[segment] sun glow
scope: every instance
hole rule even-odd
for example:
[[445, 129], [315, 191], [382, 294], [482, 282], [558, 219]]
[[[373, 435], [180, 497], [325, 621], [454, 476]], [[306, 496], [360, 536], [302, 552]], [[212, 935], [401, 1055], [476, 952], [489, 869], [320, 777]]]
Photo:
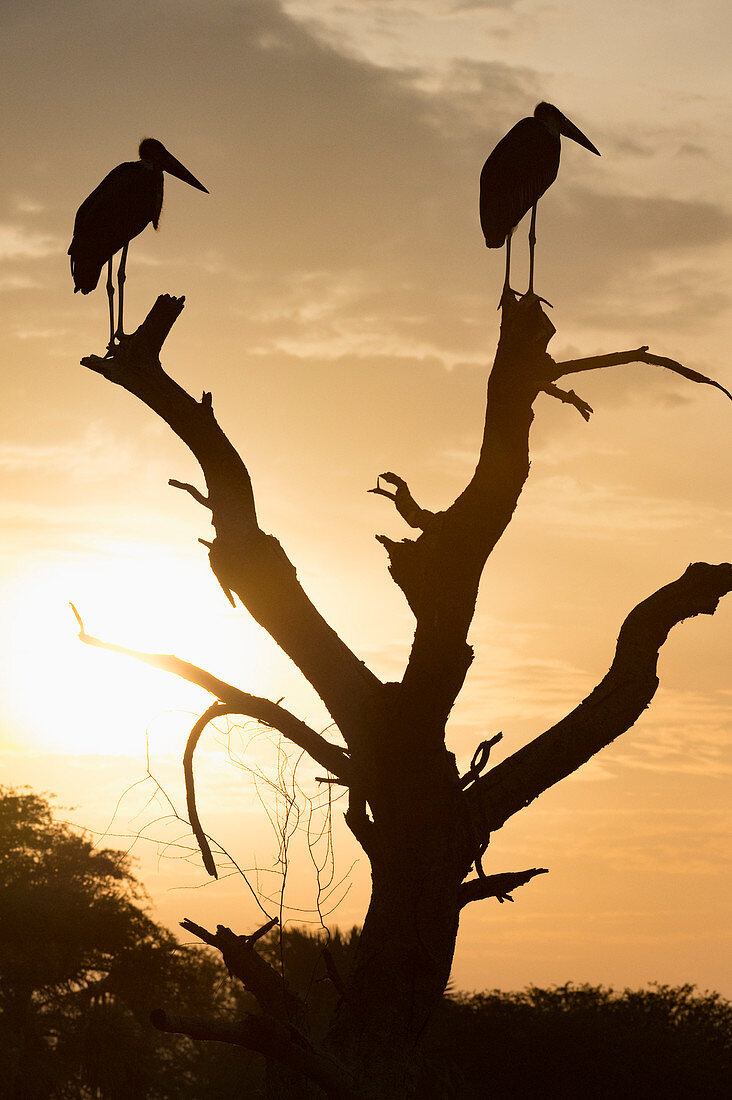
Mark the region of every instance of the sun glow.
[[129, 658], [81, 644], [69, 600], [78, 607], [88, 633], [108, 641], [148, 652], [174, 653], [252, 691], [263, 662], [259, 629], [240, 611], [231, 609], [201, 558], [185, 558], [160, 545], [107, 545], [98, 554], [41, 562], [12, 578], [0, 592], [0, 607], [4, 621], [13, 626], [3, 634], [0, 675], [3, 738], [11, 747], [68, 753], [136, 754], [145, 751], [146, 732], [157, 751], [179, 750], [181, 736], [210, 701], [209, 694], [171, 675]]

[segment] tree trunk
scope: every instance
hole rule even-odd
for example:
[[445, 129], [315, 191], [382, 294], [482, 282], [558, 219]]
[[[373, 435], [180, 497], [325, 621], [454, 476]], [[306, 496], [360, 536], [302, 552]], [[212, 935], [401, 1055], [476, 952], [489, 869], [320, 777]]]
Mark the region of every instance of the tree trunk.
[[[393, 750], [382, 756], [379, 772], [367, 777], [368, 803], [373, 815], [373, 826], [367, 843], [372, 873], [372, 893], [353, 968], [326, 1042], [329, 1050], [352, 1070], [370, 1098], [402, 1098], [412, 1095], [417, 1045], [428, 1021], [440, 1002], [450, 975], [459, 921], [459, 887], [470, 865], [471, 837], [468, 820], [461, 808], [462, 793], [454, 758], [443, 746], [429, 754], [424, 743], [429, 741], [418, 727], [394, 726], [386, 740]], [[352, 763], [363, 776], [357, 755]]]

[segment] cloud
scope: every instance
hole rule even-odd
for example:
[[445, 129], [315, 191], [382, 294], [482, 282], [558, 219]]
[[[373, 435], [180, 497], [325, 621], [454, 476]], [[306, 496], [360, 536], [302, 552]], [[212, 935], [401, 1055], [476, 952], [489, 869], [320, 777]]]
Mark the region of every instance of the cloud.
[[541, 526], [554, 527], [581, 535], [616, 540], [621, 532], [624, 538], [645, 539], [650, 536], [703, 525], [712, 530], [728, 531], [732, 517], [729, 511], [692, 499], [642, 495], [630, 484], [589, 484], [566, 474], [542, 478], [538, 476], [526, 489], [522, 503], [527, 519]]
[[730, 694], [723, 691], [705, 693], [690, 691], [682, 691], [664, 687], [654, 700], [649, 711], [638, 722], [631, 738], [622, 739], [613, 748], [610, 760], [613, 766], [662, 773], [724, 777], [732, 776], [732, 753], [729, 742], [729, 735], [732, 701]]
[[689, 157], [695, 159], [701, 159], [710, 160], [710, 155], [709, 150], [699, 144], [692, 142], [684, 142], [678, 148], [676, 155], [682, 157]]
[[565, 198], [570, 206], [576, 234], [590, 236], [596, 248], [621, 248], [626, 252], [656, 253], [675, 248], [697, 247], [727, 241], [732, 235], [732, 216], [720, 205], [709, 202], [673, 199], [661, 195], [645, 197], [593, 192], [575, 187]]
[[53, 469], [54, 473], [75, 473], [85, 478], [91, 475], [102, 479], [107, 477], [111, 471], [112, 464], [118, 469], [120, 462], [120, 447], [123, 451], [121, 462], [127, 464], [131, 462], [131, 445], [118, 439], [113, 442], [101, 424], [96, 423], [88, 426], [82, 438], [61, 443], [0, 441], [0, 470], [10, 473], [25, 471]]
[[28, 196], [20, 195], [15, 200], [15, 206], [18, 212], [28, 214], [37, 214], [41, 213], [45, 210], [45, 206], [37, 200]]
[[457, 13], [463, 13], [487, 10], [507, 10], [516, 7], [518, 0], [450, 0], [450, 9]]
[[20, 224], [0, 224], [0, 262], [21, 259], [35, 259], [44, 258], [55, 253], [60, 245], [60, 239], [52, 235], [28, 229]]
[[8, 274], [6, 275], [0, 275], [0, 291], [22, 291], [39, 289], [42, 284], [38, 281], [26, 275], [14, 274]]

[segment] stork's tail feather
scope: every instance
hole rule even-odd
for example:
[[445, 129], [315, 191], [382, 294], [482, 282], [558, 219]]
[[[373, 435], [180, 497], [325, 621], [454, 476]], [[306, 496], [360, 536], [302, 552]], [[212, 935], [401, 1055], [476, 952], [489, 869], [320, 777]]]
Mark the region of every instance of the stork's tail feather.
[[486, 247], [491, 248], [501, 248], [505, 243], [507, 234], [499, 231], [485, 236]]
[[74, 255], [73, 242], [69, 249], [71, 275], [74, 281], [74, 293], [80, 291], [84, 294], [91, 293], [97, 286], [103, 265], [95, 261], [84, 261]]

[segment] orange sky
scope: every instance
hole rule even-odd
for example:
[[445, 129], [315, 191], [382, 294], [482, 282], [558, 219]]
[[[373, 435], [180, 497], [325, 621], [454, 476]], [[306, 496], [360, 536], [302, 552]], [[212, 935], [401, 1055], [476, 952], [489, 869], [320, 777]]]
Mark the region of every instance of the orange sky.
[[[267, 639], [225, 601], [196, 539], [209, 533], [205, 514], [166, 479], [196, 480], [195, 463], [149, 412], [77, 364], [106, 343], [105, 293], [73, 296], [66, 255], [75, 209], [111, 166], [134, 157], [141, 136], [158, 136], [211, 191], [210, 197], [169, 179], [159, 234], [149, 229], [130, 249], [126, 301], [128, 326], [139, 324], [159, 292], [186, 293], [187, 306], [165, 347], [164, 364], [191, 391], [213, 390], [216, 413], [251, 468], [262, 525], [280, 537], [311, 596], [349, 644], [384, 678], [400, 676], [414, 624], [372, 535], [408, 533], [385, 501], [365, 494], [380, 470], [396, 469], [431, 510], [447, 506], [471, 474], [480, 437], [486, 376], [495, 346], [503, 256], [484, 247], [476, 214], [480, 166], [497, 139], [541, 98], [558, 104], [603, 152], [601, 160], [566, 142], [559, 179], [539, 206], [536, 286], [554, 305], [556, 359], [645, 345], [729, 384], [730, 152], [729, 7], [722, 3], [539, 3], [505, 0], [294, 0], [289, 4], [157, 0], [141, 3], [1, 4], [5, 171], [0, 186], [0, 303], [5, 409], [0, 447], [0, 697], [2, 781], [56, 792], [71, 820], [103, 831], [120, 797], [150, 766], [181, 813], [184, 805], [179, 757], [204, 695], [159, 673], [78, 645], [68, 600], [78, 604], [90, 632], [133, 647], [173, 651], [256, 693], [269, 694], [321, 729], [327, 721], [313, 695]], [[551, 872], [517, 893], [515, 906], [485, 902], [465, 912], [454, 981], [462, 989], [572, 980], [627, 984], [691, 981], [732, 995], [729, 942], [730, 655], [732, 604], [678, 627], [662, 653], [661, 691], [634, 730], [579, 774], [542, 797], [494, 838], [486, 865], [495, 871], [547, 865]], [[538, 400], [531, 479], [509, 530], [488, 565], [471, 638], [478, 655], [450, 725], [450, 744], [464, 765], [481, 739], [502, 728], [497, 761], [569, 711], [605, 673], [621, 621], [634, 604], [695, 561], [729, 558], [730, 405], [720, 393], [638, 365], [578, 378], [574, 387], [597, 410], [590, 424], [549, 398]], [[252, 783], [227, 760], [222, 734], [207, 733], [198, 751], [199, 808], [205, 825], [244, 867], [271, 867], [276, 844]], [[229, 923], [246, 932], [260, 914], [239, 876], [204, 885], [203, 869], [161, 856], [157, 845], [137, 842], [142, 874], [162, 918]], [[163, 820], [148, 781], [125, 794], [111, 833], [170, 839], [185, 832]], [[302, 851], [288, 882], [289, 916], [313, 918], [314, 874]], [[343, 885], [352, 887], [331, 919], [345, 925], [363, 919], [368, 873], [363, 857]], [[358, 855], [335, 809], [336, 876], [345, 875]], [[514, 286], [526, 279], [526, 229], [516, 232]], [[246, 759], [269, 771], [276, 759], [259, 738]]]

